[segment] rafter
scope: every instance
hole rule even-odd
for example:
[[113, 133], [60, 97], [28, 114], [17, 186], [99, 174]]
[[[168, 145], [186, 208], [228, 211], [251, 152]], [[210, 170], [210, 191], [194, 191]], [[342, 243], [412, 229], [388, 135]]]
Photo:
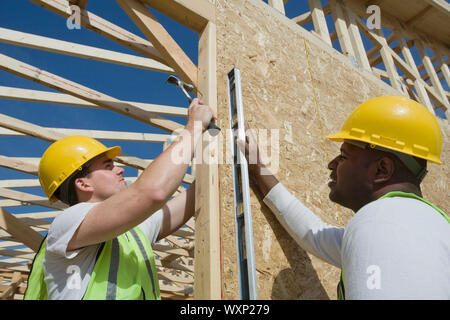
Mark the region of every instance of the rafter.
[[160, 62], [153, 59], [118, 52], [70, 42], [17, 31], [3, 28], [0, 27], [0, 42], [12, 44], [41, 50], [100, 61], [110, 63], [156, 71], [167, 73], [174, 73], [173, 69]]
[[[105, 109], [95, 104], [64, 93], [58, 93], [46, 91], [25, 89], [20, 88], [0, 86], [0, 98], [34, 102], [58, 104], [63, 105], [75, 106]], [[155, 113], [160, 115], [181, 116], [187, 116], [188, 112], [188, 108], [169, 106], [152, 104], [139, 102], [127, 101], [122, 102], [135, 105], [145, 111]]]
[[195, 31], [200, 33], [209, 21], [215, 22], [216, 16], [216, 7], [207, 0], [141, 0], [146, 4], [178, 22]]
[[[165, 63], [164, 59], [150, 42], [116, 25], [86, 10], [81, 10], [81, 25], [86, 28], [96, 32], [106, 37], [148, 57], [156, 60]], [[70, 3], [66, 0], [28, 0], [67, 19], [71, 14]]]
[[119, 4], [143, 33], [154, 45], [168, 64], [170, 66], [175, 70], [182, 80], [197, 87], [197, 75], [198, 71], [195, 65], [165, 29], [158, 21], [154, 15], [138, 0], [116, 0]]
[[0, 226], [15, 238], [23, 243], [34, 251], [37, 251], [42, 240], [43, 236], [29, 227], [29, 226], [16, 217], [5, 209], [0, 207]]
[[161, 117], [152, 112], [146, 111], [131, 103], [126, 103], [117, 99], [58, 76], [4, 55], [0, 53], [0, 69], [4, 70], [47, 86], [66, 93], [108, 109], [143, 122], [147, 123], [164, 130], [171, 132], [181, 127], [179, 123]]

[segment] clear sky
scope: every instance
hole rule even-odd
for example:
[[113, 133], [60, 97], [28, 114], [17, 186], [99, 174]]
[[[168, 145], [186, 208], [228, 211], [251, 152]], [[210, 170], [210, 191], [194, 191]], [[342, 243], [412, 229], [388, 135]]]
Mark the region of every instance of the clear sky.
[[[176, 87], [165, 83], [168, 74], [95, 61], [6, 44], [0, 42], [0, 53], [4, 54], [119, 99], [125, 100], [183, 107], [187, 106], [187, 100]], [[45, 127], [88, 129], [154, 133], [167, 133], [142, 122], [125, 117], [111, 111], [40, 103], [0, 99], [0, 112], [7, 115]], [[96, 33], [85, 28], [69, 30], [64, 18], [26, 0], [0, 0], [0, 27], [122, 52], [137, 55], [139, 54]], [[0, 154], [15, 157], [40, 157], [49, 143], [35, 138], [13, 137], [0, 137]], [[115, 1], [89, 0], [87, 8], [88, 10], [144, 38], [145, 37]], [[198, 34], [152, 10], [155, 15], [195, 64], [197, 63], [197, 52]], [[124, 153], [145, 159], [155, 158], [162, 150], [162, 143], [101, 141], [108, 146], [120, 144]], [[54, 90], [0, 70], [0, 86], [8, 86], [29, 89], [52, 91]], [[290, 19], [308, 10], [307, 1], [290, 0], [286, 6], [286, 14]], [[35, 177], [0, 167], [0, 179], [36, 178]], [[19, 189], [43, 196], [43, 192], [38, 188]], [[125, 175], [135, 175], [137, 170], [129, 169]], [[169, 117], [181, 123], [185, 121], [182, 117]], [[311, 30], [312, 22], [304, 26]], [[367, 49], [372, 46], [367, 42]], [[331, 26], [330, 33], [335, 28]]]

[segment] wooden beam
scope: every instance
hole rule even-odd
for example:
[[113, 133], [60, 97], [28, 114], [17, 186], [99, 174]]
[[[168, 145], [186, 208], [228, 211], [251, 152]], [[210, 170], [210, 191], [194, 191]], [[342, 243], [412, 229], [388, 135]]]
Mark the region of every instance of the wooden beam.
[[108, 109], [143, 122], [147, 123], [164, 130], [171, 132], [183, 126], [178, 123], [161, 117], [152, 112], [148, 112], [131, 103], [126, 103], [117, 99], [58, 76], [4, 55], [0, 53], [0, 69], [4, 70], [47, 86], [66, 93]]
[[283, 15], [285, 15], [285, 11], [284, 2], [283, 0], [268, 0], [268, 2], [269, 6], [270, 6], [279, 12]]
[[308, 0], [309, 5], [311, 12], [313, 22], [315, 31], [320, 35], [321, 39], [331, 46], [332, 46], [331, 40], [329, 34], [329, 32], [325, 18], [322, 5], [320, 1], [321, 0]]
[[293, 21], [297, 24], [301, 26], [312, 21], [312, 16], [310, 11], [307, 12], [302, 14], [291, 19]]
[[167, 16], [196, 32], [201, 32], [209, 21], [215, 21], [216, 17], [216, 6], [207, 0], [141, 0], [141, 1]]
[[5, 209], [0, 207], [0, 226], [17, 240], [21, 242], [30, 248], [36, 253], [43, 239], [42, 235], [35, 231], [19, 219]]
[[153, 59], [113, 51], [80, 44], [50, 38], [3, 28], [0, 27], [0, 42], [2, 42], [41, 50], [83, 58], [138, 68], [167, 73], [174, 73], [173, 69], [160, 62]]
[[444, 104], [448, 109], [450, 106], [445, 91], [442, 86], [432, 63], [431, 59], [426, 51], [424, 43], [421, 39], [415, 39], [416, 48], [417, 48], [422, 58], [423, 64], [434, 88], [440, 96]]
[[[86, 10], [81, 10], [81, 25], [86, 28], [96, 32], [108, 38], [142, 54], [147, 57], [152, 58], [160, 62], [166, 63], [160, 54], [150, 42], [94, 14]], [[71, 16], [70, 4], [68, 0], [29, 0], [32, 2], [65, 18], [66, 19]]]
[[[208, 139], [209, 143], [198, 144], [200, 148], [203, 144], [203, 150], [199, 149], [195, 152], [202, 157], [202, 161], [197, 161], [196, 168], [196, 186], [195, 191], [196, 195], [195, 246], [195, 274], [194, 293], [195, 299], [221, 299], [222, 278], [221, 273], [220, 213], [219, 200], [218, 150], [205, 150], [210, 145], [214, 145], [214, 140], [219, 138], [205, 134], [204, 138]], [[200, 35], [199, 44], [199, 90], [204, 94], [200, 98], [217, 113], [216, 36], [216, 25], [210, 22]]]
[[38, 166], [33, 163], [25, 162], [24, 161], [9, 157], [1, 155], [0, 156], [0, 167], [3, 167], [11, 169], [30, 174], [38, 176], [37, 175], [37, 167]]
[[[396, 32], [398, 34], [397, 37], [398, 46], [401, 50], [403, 56], [406, 62], [412, 70], [414, 74], [416, 79], [420, 79], [420, 74], [417, 68], [416, 64], [409, 47], [408, 43], [405, 41], [403, 32], [401, 29]], [[416, 89], [418, 101], [424, 105], [433, 115], [435, 112], [428, 95], [423, 85], [417, 80], [413, 81], [413, 87]]]
[[69, 206], [59, 201], [54, 203], [49, 202], [49, 201], [46, 197], [42, 197], [27, 193], [5, 188], [0, 188], [0, 197], [20, 201], [25, 204], [33, 205], [37, 205], [52, 209], [63, 210]]
[[357, 24], [357, 20], [353, 14], [352, 14], [351, 10], [345, 7], [342, 7], [345, 19], [348, 27], [348, 31], [352, 45], [355, 55], [356, 60], [359, 67], [360, 68], [367, 71], [371, 71], [371, 67], [369, 63], [362, 39]]
[[116, 0], [119, 4], [143, 33], [154, 45], [168, 64], [170, 66], [175, 70], [182, 80], [197, 87], [197, 68], [183, 50], [182, 50], [156, 18], [139, 0]]
[[6, 290], [0, 294], [0, 300], [11, 300], [14, 298], [14, 294], [15, 294], [21, 281], [22, 281], [22, 277], [21, 272], [17, 271], [16, 270], [13, 274], [10, 285], [8, 286], [7, 290]]
[[351, 42], [350, 36], [348, 32], [348, 29], [342, 9], [341, 5], [335, 0], [329, 0], [329, 4], [332, 15], [335, 25], [336, 30], [340, 45], [342, 53], [350, 58], [353, 64], [356, 64], [356, 60], [354, 51]]
[[[67, 94], [36, 90], [24, 89], [20, 88], [0, 86], [0, 98], [17, 100], [34, 102], [58, 104], [63, 105], [75, 106], [105, 109], [93, 103], [72, 96]], [[160, 115], [183, 116], [187, 116], [188, 112], [188, 108], [152, 104], [129, 101], [124, 101], [123, 102], [135, 105], [145, 111], [155, 113]]]
[[48, 141], [52, 142], [65, 137], [65, 135], [49, 129], [12, 117], [8, 116], [4, 114], [0, 114], [0, 126], [16, 131], [21, 132], [34, 137]]
[[[2, 114], [0, 114], [0, 126], [26, 134], [35, 137], [48, 141], [52, 142], [67, 136], [62, 133], [24, 121]], [[116, 157], [115, 160], [120, 163], [139, 169], [145, 169], [150, 163], [150, 161], [141, 159], [127, 155], [122, 153], [121, 155]], [[183, 179], [183, 183], [191, 184], [194, 179], [192, 175], [186, 174]], [[0, 161], [2, 160], [8, 164], [7, 157], [2, 158], [0, 155]], [[32, 170], [37, 172], [37, 169]], [[1, 161], [0, 165], [2, 165]]]
[[88, 1], [90, 0], [78, 0], [77, 3], [77, 4], [81, 9], [85, 9]]
[[424, 1], [432, 6], [443, 13], [449, 17], [450, 17], [450, 5], [447, 1], [443, 0], [424, 0]]
[[[56, 132], [66, 136], [77, 135], [89, 136], [90, 137], [99, 140], [131, 141], [148, 142], [153, 142], [162, 143], [167, 141], [171, 136], [166, 134], [158, 134], [144, 133], [134, 132], [112, 131], [81, 129], [53, 128], [46, 128], [54, 132]], [[0, 136], [26, 136], [28, 135], [17, 131], [4, 128], [0, 128]]]

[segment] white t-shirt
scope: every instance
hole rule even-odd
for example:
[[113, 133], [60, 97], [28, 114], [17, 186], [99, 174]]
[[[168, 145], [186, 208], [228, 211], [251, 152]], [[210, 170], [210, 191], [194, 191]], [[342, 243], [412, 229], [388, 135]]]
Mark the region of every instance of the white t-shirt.
[[[49, 300], [80, 300], [83, 296], [87, 288], [94, 265], [98, 250], [102, 244], [91, 245], [77, 250], [66, 252], [68, 244], [77, 229], [90, 209], [94, 207], [98, 202], [96, 203], [79, 203], [65, 210], [56, 216], [50, 227], [47, 237], [46, 253], [43, 262], [43, 266], [45, 274], [44, 278], [47, 286], [48, 296]], [[139, 225], [141, 229], [147, 236], [151, 244], [156, 242], [162, 223], [162, 210], [159, 210]]]
[[450, 224], [434, 209], [422, 201], [403, 197], [387, 198], [371, 202], [360, 209], [350, 221], [346, 228], [339, 228], [325, 223], [291, 194], [280, 182], [268, 192], [264, 200], [274, 213], [280, 222], [301, 247], [323, 260], [339, 268], [343, 268], [345, 275], [345, 289], [346, 299], [450, 299]]

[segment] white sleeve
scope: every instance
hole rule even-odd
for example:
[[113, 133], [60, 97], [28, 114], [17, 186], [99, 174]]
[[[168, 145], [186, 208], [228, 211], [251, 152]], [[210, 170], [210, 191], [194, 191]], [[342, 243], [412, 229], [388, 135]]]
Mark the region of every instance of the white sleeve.
[[139, 225], [139, 226], [144, 233], [145, 233], [149, 240], [151, 244], [155, 243], [158, 237], [161, 228], [163, 215], [163, 210], [161, 209], [152, 214], [152, 215]]
[[46, 251], [52, 253], [62, 256], [68, 259], [73, 259], [79, 252], [86, 248], [80, 248], [80, 249], [67, 252], [67, 247], [75, 232], [78, 228], [88, 212], [98, 203], [85, 203], [83, 202], [70, 207], [57, 215], [52, 223], [47, 235], [47, 242]]
[[337, 267], [341, 267], [341, 245], [344, 232], [344, 228], [336, 227], [325, 223], [310, 210], [306, 207], [296, 198], [279, 182], [277, 185], [272, 188], [263, 200], [267, 206], [271, 209], [279, 221], [288, 232], [303, 249], [323, 260]]

